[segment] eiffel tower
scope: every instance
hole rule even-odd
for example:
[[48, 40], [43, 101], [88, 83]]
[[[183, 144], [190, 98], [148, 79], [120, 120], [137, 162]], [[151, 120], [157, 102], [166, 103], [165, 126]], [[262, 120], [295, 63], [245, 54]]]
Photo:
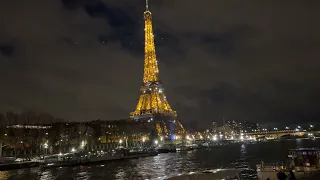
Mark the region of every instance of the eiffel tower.
[[184, 128], [180, 122], [176, 119], [177, 115], [176, 111], [172, 110], [165, 95], [163, 85], [159, 78], [159, 71], [155, 48], [153, 31], [152, 24], [152, 14], [149, 10], [148, 0], [146, 0], [146, 11], [144, 12], [145, 32], [145, 47], [144, 70], [143, 81], [142, 85], [140, 89], [140, 96], [135, 110], [129, 114], [131, 119], [138, 120], [146, 120], [151, 123], [154, 123], [154, 127], [158, 136], [167, 140], [171, 139], [172, 140], [184, 134], [185, 132]]

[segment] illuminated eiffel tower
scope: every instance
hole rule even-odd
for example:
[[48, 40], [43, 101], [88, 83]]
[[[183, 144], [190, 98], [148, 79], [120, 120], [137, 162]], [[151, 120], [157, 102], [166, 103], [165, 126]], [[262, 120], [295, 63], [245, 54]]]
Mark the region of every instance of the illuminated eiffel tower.
[[166, 139], [174, 139], [182, 135], [185, 131], [181, 123], [176, 119], [177, 115], [176, 111], [173, 111], [169, 104], [165, 95], [162, 83], [159, 78], [159, 70], [157, 61], [155, 48], [153, 31], [152, 24], [152, 15], [149, 9], [148, 4], [148, 0], [146, 0], [146, 11], [144, 12], [145, 32], [145, 49], [144, 70], [143, 81], [142, 85], [140, 89], [140, 96], [135, 111], [130, 113], [130, 118], [137, 120], [147, 120], [154, 123], [154, 126], [158, 135]]

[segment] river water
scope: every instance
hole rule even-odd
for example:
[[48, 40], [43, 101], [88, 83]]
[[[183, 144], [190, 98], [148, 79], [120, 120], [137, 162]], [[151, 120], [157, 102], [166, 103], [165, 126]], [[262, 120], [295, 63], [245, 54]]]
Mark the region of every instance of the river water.
[[300, 147], [320, 147], [320, 140], [311, 140], [305, 139], [303, 140], [287, 140], [277, 141], [259, 142], [252, 144], [234, 144], [206, 149], [202, 149], [186, 152], [162, 154], [152, 157], [119, 161], [109, 162], [99, 164], [90, 166], [66, 167], [42, 170], [38, 168], [15, 170], [4, 172], [0, 172], [0, 180], [10, 180], [110, 180], [115, 179], [120, 180], [164, 179], [164, 177], [170, 177], [185, 172], [190, 172], [208, 169], [212, 169], [224, 167], [233, 167], [241, 169], [243, 179], [257, 179], [255, 169], [255, 165], [262, 160], [266, 162], [278, 161], [285, 161], [288, 153], [288, 149]]

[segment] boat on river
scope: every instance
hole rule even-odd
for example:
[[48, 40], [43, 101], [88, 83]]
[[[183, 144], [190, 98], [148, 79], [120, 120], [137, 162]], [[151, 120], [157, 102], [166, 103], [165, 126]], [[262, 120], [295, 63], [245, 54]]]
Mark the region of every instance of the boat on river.
[[320, 149], [312, 148], [300, 148], [298, 149], [291, 149], [290, 148], [288, 157], [290, 161], [286, 164], [282, 162], [274, 163], [268, 163], [260, 162], [262, 163], [257, 165], [257, 174], [259, 179], [264, 180], [269, 178], [269, 180], [278, 180], [277, 175], [279, 171], [283, 171], [288, 177], [289, 175], [290, 170], [292, 170], [294, 174], [297, 179], [305, 178], [313, 174], [318, 173], [320, 172]]
[[131, 159], [136, 158], [152, 156], [158, 155], [157, 151], [145, 149], [125, 149], [123, 148], [121, 149], [105, 151], [102, 150], [85, 152], [74, 153], [58, 154], [47, 156], [44, 157], [42, 161], [40, 166], [43, 168], [58, 167], [68, 166], [85, 165], [101, 162], [117, 160]]
[[168, 180], [223, 180], [240, 180], [240, 170], [234, 169], [216, 169], [212, 170], [208, 170], [200, 172], [192, 172], [181, 174], [180, 174], [177, 176], [172, 177], [165, 179]]
[[41, 162], [40, 166], [41, 168], [60, 167], [67, 166], [71, 166], [79, 164], [84, 164], [88, 162], [88, 158], [87, 156], [83, 157], [81, 154], [77, 153], [68, 153], [64, 154], [55, 154], [46, 156], [39, 162]]
[[193, 151], [191, 150], [199, 149], [199, 147], [195, 144], [193, 144], [191, 145], [177, 146], [176, 149], [176, 151]]
[[130, 149], [122, 149], [121, 153], [122, 153], [123, 156], [121, 157], [124, 159], [129, 159], [145, 157], [154, 156], [158, 155], [158, 152], [157, 152], [153, 149], [134, 148]]
[[176, 152], [177, 150], [175, 145], [171, 144], [165, 144], [163, 145], [162, 145], [158, 147], [155, 148], [155, 150], [159, 153], [163, 153]]

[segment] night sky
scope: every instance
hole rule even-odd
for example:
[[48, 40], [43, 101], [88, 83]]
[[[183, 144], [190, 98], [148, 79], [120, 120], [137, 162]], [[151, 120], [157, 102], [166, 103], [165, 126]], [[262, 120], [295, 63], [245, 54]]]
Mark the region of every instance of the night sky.
[[[318, 1], [253, 1], [193, 0], [150, 0], [150, 9], [153, 15], [156, 46], [161, 78], [170, 104], [178, 113], [179, 119], [184, 123], [197, 124], [202, 127], [210, 124], [214, 121], [221, 122], [223, 117], [227, 120], [246, 120], [262, 122], [287, 122], [291, 123], [317, 121], [320, 117], [320, 14]], [[144, 26], [143, 22], [144, 0], [11, 0], [2, 3], [0, 7], [0, 111], [5, 112], [9, 110], [17, 112], [28, 110], [39, 112], [48, 112], [54, 116], [74, 121], [86, 121], [100, 118], [110, 120], [126, 118], [136, 105], [143, 74], [143, 57]]]

